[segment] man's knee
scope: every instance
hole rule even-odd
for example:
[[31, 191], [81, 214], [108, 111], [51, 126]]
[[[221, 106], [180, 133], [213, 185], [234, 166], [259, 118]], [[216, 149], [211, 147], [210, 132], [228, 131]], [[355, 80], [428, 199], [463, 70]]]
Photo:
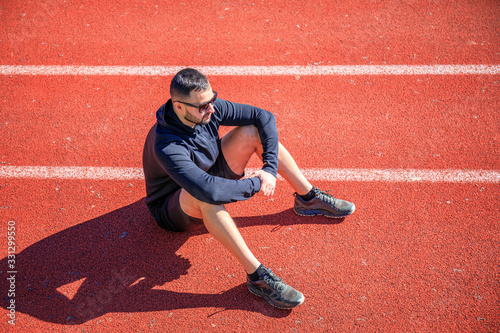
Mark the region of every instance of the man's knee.
[[225, 210], [225, 206], [222, 204], [217, 205], [204, 202], [201, 202], [200, 206], [199, 207], [202, 214], [205, 214], [215, 212], [222, 210]]
[[252, 125], [247, 125], [249, 126], [241, 126], [237, 128], [238, 132], [238, 134], [243, 141], [246, 142], [254, 144], [260, 144], [260, 137], [258, 131], [256, 127]]
[[182, 189], [179, 200], [180, 206], [183, 212], [189, 216], [202, 219], [204, 214], [211, 211], [217, 211], [215, 210], [225, 209], [224, 205], [215, 205], [204, 202], [197, 199], [190, 195], [186, 190]]
[[258, 129], [252, 125], [242, 126], [238, 128], [238, 133], [239, 137], [238, 141], [241, 145], [240, 149], [244, 152], [250, 151], [253, 152], [257, 152], [262, 151], [262, 145], [259, 134]]

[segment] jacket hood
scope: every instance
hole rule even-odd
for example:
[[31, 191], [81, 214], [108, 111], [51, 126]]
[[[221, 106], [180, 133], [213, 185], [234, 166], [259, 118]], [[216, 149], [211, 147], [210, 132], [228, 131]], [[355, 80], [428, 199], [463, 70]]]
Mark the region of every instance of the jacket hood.
[[182, 123], [173, 109], [173, 104], [170, 98], [170, 100], [159, 108], [156, 114], [157, 121], [158, 125], [158, 129], [161, 133], [163, 129], [164, 130], [168, 130], [169, 132], [182, 133], [192, 133], [196, 130]]

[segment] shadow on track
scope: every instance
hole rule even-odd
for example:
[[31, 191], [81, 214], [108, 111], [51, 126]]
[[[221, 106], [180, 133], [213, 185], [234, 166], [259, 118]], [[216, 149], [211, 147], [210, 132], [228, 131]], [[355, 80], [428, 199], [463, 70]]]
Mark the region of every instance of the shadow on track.
[[[251, 302], [254, 297], [247, 291], [245, 283], [219, 294], [201, 294], [152, 289], [174, 280], [186, 274], [191, 265], [189, 260], [175, 253], [189, 237], [206, 233], [205, 228], [189, 233], [172, 233], [159, 228], [151, 217], [143, 199], [130, 205], [64, 230], [35, 243], [16, 255], [16, 310], [44, 321], [67, 325], [81, 324], [110, 312], [121, 312], [125, 313], [208, 307], [227, 309], [237, 309], [261, 313], [271, 317], [286, 317], [291, 311], [273, 308], [260, 298], [259, 303]], [[276, 229], [284, 225], [302, 223], [339, 223], [343, 221], [323, 218], [306, 219], [296, 216], [291, 209], [271, 216], [234, 218], [240, 228], [257, 224], [282, 223]], [[9, 290], [8, 280], [4, 277], [0, 282], [0, 290]], [[6, 272], [7, 258], [3, 258], [0, 262], [2, 277]], [[0, 306], [7, 308], [8, 302], [7, 298]]]

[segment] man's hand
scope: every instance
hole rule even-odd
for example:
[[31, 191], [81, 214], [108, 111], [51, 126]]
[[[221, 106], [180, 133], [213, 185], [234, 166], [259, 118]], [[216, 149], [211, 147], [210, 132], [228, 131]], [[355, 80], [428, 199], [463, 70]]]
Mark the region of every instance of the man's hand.
[[276, 177], [269, 173], [269, 172], [262, 170], [258, 170], [247, 175], [247, 177], [257, 177], [260, 179], [261, 183], [261, 187], [259, 193], [261, 193], [266, 196], [270, 196], [274, 194], [274, 192], [276, 184]]

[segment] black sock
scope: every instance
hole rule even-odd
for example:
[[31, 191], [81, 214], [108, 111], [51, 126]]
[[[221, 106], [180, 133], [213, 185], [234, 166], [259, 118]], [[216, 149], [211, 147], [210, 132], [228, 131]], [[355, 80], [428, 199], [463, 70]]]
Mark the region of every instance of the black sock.
[[316, 189], [313, 185], [313, 187], [307, 194], [303, 195], [299, 195], [304, 201], [308, 201], [315, 197], [315, 189]]
[[261, 263], [260, 265], [255, 272], [251, 274], [247, 274], [250, 279], [250, 280], [255, 281], [259, 280], [260, 274], [261, 276], [264, 272], [264, 268], [265, 268]]

